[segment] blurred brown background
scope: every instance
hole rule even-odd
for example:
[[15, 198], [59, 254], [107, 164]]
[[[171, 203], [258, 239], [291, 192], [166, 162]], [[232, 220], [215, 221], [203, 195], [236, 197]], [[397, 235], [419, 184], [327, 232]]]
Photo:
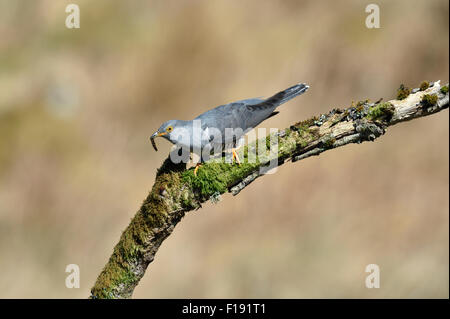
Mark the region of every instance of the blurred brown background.
[[[449, 80], [448, 0], [380, 1], [381, 29], [367, 29], [365, 7], [372, 1], [50, 1], [0, 0], [0, 298], [85, 298], [124, 229], [151, 188], [157, 169], [171, 147], [163, 140], [157, 141], [161, 151], [155, 154], [147, 138], [165, 121], [172, 118], [189, 119], [214, 106], [244, 98], [267, 96], [296, 83], [306, 81], [311, 87], [308, 93], [281, 107], [281, 113], [261, 126], [282, 128], [300, 120], [364, 99], [393, 98], [400, 83], [416, 88], [422, 80]], [[395, 126], [376, 142], [348, 146], [279, 169], [276, 174], [259, 179], [235, 198], [226, 194], [218, 205], [206, 204], [203, 209], [188, 214], [162, 246], [134, 294], [136, 298], [182, 297], [309, 298], [449, 297], [449, 125], [448, 110], [438, 114]], [[66, 29], [65, 5], [74, 2], [81, 7], [81, 29]], [[377, 263], [381, 269], [381, 289], [365, 289], [366, 264]], [[65, 288], [65, 266], [74, 263], [81, 268], [81, 289]]]

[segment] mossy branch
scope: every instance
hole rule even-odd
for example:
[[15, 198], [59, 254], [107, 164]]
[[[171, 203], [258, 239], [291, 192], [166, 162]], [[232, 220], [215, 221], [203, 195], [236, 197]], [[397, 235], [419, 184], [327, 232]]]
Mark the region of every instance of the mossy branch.
[[257, 178], [264, 175], [264, 167], [272, 160], [277, 160], [279, 165], [291, 161], [297, 161], [351, 143], [360, 143], [366, 141], [373, 141], [386, 132], [386, 128], [397, 123], [436, 113], [449, 107], [448, 85], [441, 88], [439, 81], [411, 91], [401, 88], [401, 100], [371, 103], [367, 100], [359, 102], [346, 109], [335, 109], [326, 114], [293, 125], [275, 134], [278, 140], [278, 153], [260, 156], [256, 163], [248, 163], [249, 150], [256, 147], [258, 143], [270, 144], [270, 136], [254, 142], [243, 148], [240, 155], [243, 165], [230, 164], [215, 160], [207, 163], [199, 169], [198, 176], [194, 176], [192, 169], [186, 170], [185, 164], [174, 165], [168, 158], [158, 171], [154, 185], [150, 193], [122, 235], [108, 262], [100, 274], [91, 292], [91, 298], [129, 298], [151, 262], [161, 244], [171, 233], [176, 225], [188, 211], [200, 208], [202, 203], [210, 199], [216, 201], [220, 194], [231, 192], [234, 196]]

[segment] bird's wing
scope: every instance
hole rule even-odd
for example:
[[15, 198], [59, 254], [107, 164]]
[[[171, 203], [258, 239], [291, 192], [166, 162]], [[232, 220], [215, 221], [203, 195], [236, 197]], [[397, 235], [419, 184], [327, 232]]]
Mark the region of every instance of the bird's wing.
[[217, 128], [222, 132], [227, 128], [234, 128], [242, 126], [241, 119], [246, 109], [243, 107], [245, 104], [241, 102], [235, 102], [219, 106], [204, 113], [200, 115], [195, 119], [202, 120], [201, 125], [203, 129], [207, 127], [213, 127]]
[[[244, 133], [260, 124], [264, 120], [274, 115], [274, 111], [276, 107], [305, 92], [309, 87], [305, 84], [297, 84], [264, 100], [260, 99], [247, 99], [219, 106], [200, 115], [196, 118], [201, 120], [202, 129], [211, 128], [213, 127], [218, 129], [224, 137], [225, 137], [225, 128], [237, 129], [241, 128], [243, 133]], [[225, 138], [224, 142], [230, 142]]]

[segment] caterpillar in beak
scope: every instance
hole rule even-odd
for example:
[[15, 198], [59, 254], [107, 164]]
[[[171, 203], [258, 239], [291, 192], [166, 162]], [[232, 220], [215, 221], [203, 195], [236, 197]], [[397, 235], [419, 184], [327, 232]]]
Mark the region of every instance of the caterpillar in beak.
[[157, 151], [159, 150], [157, 149], [155, 141], [153, 136], [149, 138], [151, 139], [150, 140], [152, 145], [156, 152]]

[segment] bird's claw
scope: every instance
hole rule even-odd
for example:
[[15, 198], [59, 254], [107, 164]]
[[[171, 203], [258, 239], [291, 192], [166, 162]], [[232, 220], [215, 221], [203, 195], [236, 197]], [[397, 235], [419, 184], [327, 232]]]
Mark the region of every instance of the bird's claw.
[[197, 163], [194, 169], [194, 176], [197, 176], [197, 172], [199, 168], [201, 165], [201, 163]]
[[239, 165], [241, 165], [241, 163], [237, 153], [237, 150], [233, 148], [232, 150], [233, 158], [234, 159], [236, 159], [236, 163]]

